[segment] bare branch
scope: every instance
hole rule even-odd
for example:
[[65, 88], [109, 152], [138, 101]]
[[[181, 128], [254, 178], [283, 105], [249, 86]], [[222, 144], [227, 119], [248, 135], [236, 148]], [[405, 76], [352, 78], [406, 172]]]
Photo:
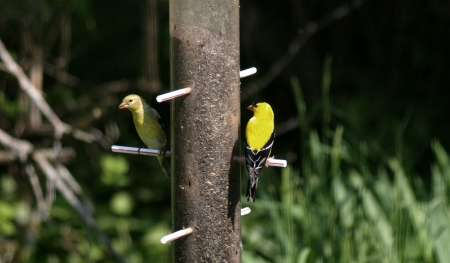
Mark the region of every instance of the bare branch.
[[267, 73], [257, 80], [249, 84], [241, 93], [241, 99], [244, 100], [266, 88], [294, 59], [305, 43], [316, 33], [331, 24], [331, 23], [343, 18], [349, 14], [355, 9], [359, 7], [363, 4], [363, 1], [354, 1], [351, 6], [341, 6], [335, 9], [318, 22], [309, 22], [304, 29], [300, 30], [300, 34], [289, 44], [287, 52], [274, 63], [272, 64]]
[[66, 167], [62, 165], [59, 165], [58, 169], [57, 169], [59, 174], [61, 177], [66, 183], [74, 193], [78, 195], [83, 194], [83, 191], [81, 187], [73, 177]]
[[42, 218], [46, 218], [48, 216], [49, 212], [49, 206], [47, 206], [44, 197], [42, 189], [40, 185], [38, 177], [32, 164], [28, 163], [25, 166], [25, 171], [27, 174], [31, 185], [35, 196], [37, 201], [39, 211]]
[[16, 158], [12, 152], [8, 150], [9, 151], [0, 151], [0, 164], [4, 163], [8, 163], [13, 162]]
[[14, 60], [6, 49], [2, 41], [0, 39], [0, 57], [3, 61], [6, 68], [8, 72], [15, 76], [18, 81], [21, 88], [31, 99], [35, 103], [39, 109], [43, 114], [48, 119], [55, 129], [55, 133], [60, 135], [69, 132], [72, 128], [67, 124], [63, 123], [53, 111], [44, 99], [42, 95], [34, 86], [18, 64]]
[[292, 117], [285, 121], [285, 122], [277, 124], [277, 127], [275, 128], [275, 132], [277, 136], [281, 136], [279, 135], [292, 131], [290, 130], [298, 129], [299, 127], [299, 121], [297, 117]]
[[[76, 181], [65, 166], [59, 164], [57, 170], [48, 159], [52, 159], [59, 163], [58, 156], [66, 156], [66, 158], [60, 158], [63, 160], [68, 159], [67, 156], [76, 155], [72, 148], [61, 148], [57, 157], [53, 149], [42, 149], [33, 151], [33, 145], [27, 141], [16, 139], [0, 129], [0, 143], [10, 150], [11, 152], [1, 151], [0, 155], [7, 159], [13, 160], [18, 157], [24, 163], [27, 159], [28, 155], [32, 154], [33, 159], [47, 178], [47, 185], [48, 195], [46, 204], [42, 190], [34, 168], [32, 164], [26, 164], [25, 170], [29, 177], [30, 182], [37, 200], [39, 209], [43, 216], [47, 216], [50, 206], [54, 199], [54, 188], [56, 188], [80, 215], [89, 227], [93, 228], [101, 241], [119, 262], [126, 262], [125, 258], [114, 249], [109, 239], [98, 227], [92, 215], [93, 208], [91, 204], [84, 194], [81, 187]], [[77, 196], [81, 197], [78, 200]]]
[[91, 134], [79, 129], [74, 129], [72, 132], [72, 134], [74, 138], [87, 143], [91, 143], [95, 141], [95, 136], [92, 134]]
[[95, 220], [92, 215], [90, 208], [86, 207], [76, 196], [72, 190], [68, 187], [60, 177], [57, 171], [43, 154], [38, 152], [33, 153], [33, 158], [47, 178], [54, 183], [56, 188], [79, 214], [83, 219], [88, 226], [94, 229], [98, 236], [101, 242], [106, 246], [116, 259], [120, 262], [126, 262], [125, 258], [114, 249], [110, 241], [107, 237], [98, 227]]
[[0, 144], [4, 145], [5, 147], [10, 149], [11, 153], [16, 156], [22, 161], [26, 160], [28, 155], [32, 152], [34, 148], [32, 144], [27, 141], [17, 139], [11, 136], [2, 130], [0, 128]]
[[[73, 148], [66, 147], [61, 149], [61, 152], [59, 157], [63, 163], [67, 163], [76, 156], [76, 154]], [[17, 156], [12, 153], [15, 151], [9, 150], [2, 150], [4, 151], [0, 151], [0, 163], [8, 163], [13, 161], [17, 159]], [[45, 155], [47, 159], [54, 160], [55, 158], [54, 149], [38, 149], [35, 151], [38, 151]], [[23, 142], [27, 143], [27, 141], [21, 141], [19, 142]], [[1, 140], [0, 138], [0, 143], [3, 144]], [[31, 153], [32, 151], [28, 152]]]
[[61, 177], [65, 182], [80, 199], [82, 200], [86, 207], [92, 213], [94, 209], [89, 199], [84, 194], [83, 190], [81, 187], [67, 168], [63, 165], [58, 165], [57, 168], [58, 172]]
[[68, 73], [54, 65], [46, 61], [44, 64], [44, 72], [53, 77], [58, 81], [69, 86], [73, 87], [77, 86], [80, 82], [80, 81], [77, 77], [72, 75]]

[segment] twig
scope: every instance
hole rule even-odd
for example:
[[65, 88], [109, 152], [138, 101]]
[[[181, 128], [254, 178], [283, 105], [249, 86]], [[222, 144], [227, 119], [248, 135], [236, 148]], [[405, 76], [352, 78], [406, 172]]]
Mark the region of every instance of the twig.
[[56, 160], [56, 158], [59, 158], [63, 163], [67, 163], [76, 156], [76, 153], [74, 149], [70, 147], [63, 147], [65, 148], [61, 148], [59, 155], [60, 156], [55, 156], [55, 153], [53, 149], [45, 149], [47, 148], [41, 149], [36, 149], [38, 152], [43, 154], [48, 159], [52, 160]]
[[80, 82], [80, 80], [76, 77], [72, 75], [52, 64], [46, 61], [45, 61], [44, 65], [44, 69], [47, 74], [53, 77], [60, 82], [67, 85], [72, 87], [77, 86]]
[[292, 130], [299, 128], [299, 119], [296, 117], [292, 117], [282, 123], [277, 124], [277, 127], [275, 128], [275, 132], [277, 136], [279, 136]]
[[86, 207], [91, 213], [94, 211], [93, 206], [90, 201], [86, 196], [83, 191], [81, 187], [67, 168], [63, 165], [59, 165], [57, 168], [58, 172], [61, 177], [71, 189], [79, 198], [84, 203]]
[[61, 135], [70, 131], [71, 127], [61, 121], [44, 99], [42, 95], [36, 88], [25, 74], [21, 68], [13, 59], [9, 53], [6, 49], [2, 41], [0, 39], [0, 57], [4, 63], [7, 71], [16, 77], [22, 90], [26, 93], [37, 106], [42, 113], [49, 121], [55, 129], [55, 133]]
[[[87, 224], [95, 230], [100, 240], [109, 250], [119, 262], [126, 262], [125, 258], [114, 249], [108, 238], [98, 227], [92, 215], [92, 207], [89, 202], [82, 202], [77, 198], [76, 194], [82, 195], [81, 187], [77, 184], [68, 170], [63, 165], [59, 164], [59, 173], [50, 162], [49, 159], [56, 159], [54, 150], [36, 150], [33, 152], [34, 146], [27, 141], [14, 138], [0, 129], [0, 143], [10, 150], [12, 154], [25, 163], [31, 153], [34, 160], [46, 177], [51, 189], [53, 185], [76, 210]], [[51, 202], [46, 207], [41, 187], [39, 186], [39, 182], [32, 165], [28, 164], [26, 171], [29, 176], [35, 195], [37, 199], [39, 208], [41, 212], [46, 212], [54, 198], [54, 191], [50, 189], [47, 202]], [[66, 152], [65, 148], [61, 148], [60, 153]]]
[[49, 208], [46, 204], [41, 186], [40, 185], [38, 177], [32, 164], [28, 163], [25, 166], [25, 171], [27, 174], [35, 196], [37, 201], [39, 211], [42, 218], [46, 218], [48, 216]]
[[[13, 154], [13, 151], [9, 150], [5, 150], [1, 151], [0, 149], [0, 163], [9, 163], [14, 161], [17, 159], [17, 155]], [[75, 150], [74, 152], [73, 148], [70, 148], [66, 147], [68, 148], [62, 148], [61, 151], [60, 157], [62, 162], [64, 163], [68, 163], [71, 159], [75, 157]], [[38, 149], [35, 151], [39, 151], [45, 155], [47, 159], [54, 160], [54, 153], [53, 149]], [[0, 143], [3, 144], [1, 141]]]
[[366, 1], [355, 0], [350, 6], [340, 6], [327, 15], [318, 22], [309, 22], [301, 32], [290, 44], [286, 53], [282, 56], [274, 63], [272, 64], [267, 73], [257, 80], [249, 84], [246, 88], [242, 90], [241, 99], [244, 100], [266, 88], [293, 60], [303, 46], [311, 37], [314, 34], [336, 21], [346, 16], [359, 7]]
[[57, 171], [45, 157], [42, 153], [36, 152], [33, 154], [33, 158], [40, 168], [43, 173], [47, 176], [48, 180], [54, 182], [56, 188], [64, 197], [76, 210], [83, 219], [88, 226], [93, 228], [97, 234], [100, 240], [108, 249], [119, 262], [126, 262], [125, 258], [114, 249], [110, 241], [107, 237], [98, 227], [91, 213], [89, 208], [85, 207], [81, 201], [77, 198], [73, 192], [64, 182], [59, 176]]
[[28, 155], [32, 152], [34, 148], [32, 144], [27, 141], [17, 139], [11, 136], [2, 130], [0, 128], [0, 144], [1, 144], [10, 149], [12, 154], [18, 157], [21, 161], [25, 161], [26, 160]]

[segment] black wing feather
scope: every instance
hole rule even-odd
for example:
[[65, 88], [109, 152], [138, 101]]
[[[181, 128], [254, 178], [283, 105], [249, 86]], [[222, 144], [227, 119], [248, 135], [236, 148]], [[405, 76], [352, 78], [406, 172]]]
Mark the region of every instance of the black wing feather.
[[250, 148], [245, 140], [245, 153], [246, 164], [249, 176], [248, 186], [247, 191], [247, 200], [255, 203], [256, 194], [256, 190], [258, 181], [258, 177], [261, 171], [266, 164], [267, 158], [269, 157], [274, 141], [275, 133], [272, 133], [271, 137], [261, 150], [254, 150]]

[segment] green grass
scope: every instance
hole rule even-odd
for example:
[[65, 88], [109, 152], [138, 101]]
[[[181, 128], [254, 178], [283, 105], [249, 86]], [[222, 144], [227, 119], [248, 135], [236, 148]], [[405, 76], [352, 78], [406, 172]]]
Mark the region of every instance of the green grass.
[[427, 189], [418, 175], [407, 174], [401, 164], [396, 158], [392, 158], [374, 172], [361, 168], [365, 164], [355, 164], [352, 159], [354, 149], [350, 149], [343, 138], [343, 127], [337, 127], [331, 145], [323, 144], [316, 132], [311, 132], [309, 139], [309, 161], [303, 163], [301, 172], [290, 167], [281, 170], [280, 189], [269, 188], [272, 197], [279, 196], [279, 200], [259, 199], [250, 215], [243, 218], [242, 232], [244, 245], [243, 262], [400, 262], [449, 262], [450, 258], [450, 208], [449, 200], [450, 178], [450, 158], [438, 142], [432, 142], [432, 148], [437, 162], [431, 166], [432, 181], [431, 189]]
[[[303, 148], [299, 150], [301, 157], [301, 169], [295, 169], [289, 166], [280, 170], [280, 185], [265, 185], [270, 198], [260, 198], [252, 207], [252, 213], [242, 218], [243, 254], [243, 262], [293, 262], [300, 263], [323, 262], [331, 263], [372, 262], [394, 263], [399, 262], [450, 262], [450, 156], [436, 140], [430, 144], [436, 160], [431, 166], [431, 184], [424, 183], [421, 175], [409, 172], [405, 167], [401, 144], [401, 137], [407, 121], [401, 122], [393, 135], [398, 142], [394, 156], [390, 156], [380, 150], [376, 143], [360, 142], [346, 139], [344, 127], [339, 124], [332, 128], [333, 108], [328, 95], [330, 86], [329, 71], [325, 68], [323, 92], [325, 97], [318, 109], [314, 109], [308, 114], [299, 82], [292, 79], [293, 94], [297, 102], [300, 131]], [[323, 124], [321, 134], [310, 126], [313, 115], [321, 116]], [[330, 67], [330, 59], [325, 66]]]

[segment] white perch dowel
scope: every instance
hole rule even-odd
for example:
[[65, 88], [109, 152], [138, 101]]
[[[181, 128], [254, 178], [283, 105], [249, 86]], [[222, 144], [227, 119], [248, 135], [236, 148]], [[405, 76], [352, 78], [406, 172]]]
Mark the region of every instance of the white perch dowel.
[[287, 167], [287, 161], [282, 159], [268, 159], [267, 164], [267, 165], [271, 166], [280, 167]]
[[[283, 167], [287, 167], [287, 161], [282, 159], [277, 159], [269, 158], [266, 163], [268, 166]], [[245, 157], [236, 157], [233, 159], [237, 162], [244, 163], [245, 161]]]
[[244, 207], [246, 208], [242, 208], [241, 211], [241, 216], [243, 216], [248, 214], [252, 211], [251, 210], [249, 207]]
[[157, 96], [156, 99], [159, 102], [161, 102], [173, 99], [177, 97], [183, 96], [190, 93], [191, 92], [191, 88], [188, 87], [188, 88], [179, 89], [174, 91]]
[[[191, 92], [191, 88], [189, 87], [181, 89], [180, 89], [167, 93], [160, 95], [156, 97], [157, 102], [162, 102], [170, 100], [178, 97], [183, 96], [190, 93]], [[240, 78], [242, 78], [255, 74], [257, 71], [258, 70], [254, 67], [240, 71]]]
[[[121, 146], [117, 145], [113, 145], [111, 148], [112, 152], [126, 153], [129, 154], [136, 154], [145, 155], [156, 156], [160, 155], [160, 150], [158, 149], [141, 148], [135, 147]], [[166, 150], [166, 156], [170, 156], [171, 153], [170, 150]]]
[[255, 74], [257, 71], [258, 70], [254, 67], [240, 71], [240, 78], [242, 78]]
[[183, 236], [185, 236], [192, 233], [193, 231], [194, 230], [190, 227], [185, 229], [184, 229], [165, 236], [161, 238], [161, 243], [165, 244], [168, 242], [170, 242], [179, 238]]

